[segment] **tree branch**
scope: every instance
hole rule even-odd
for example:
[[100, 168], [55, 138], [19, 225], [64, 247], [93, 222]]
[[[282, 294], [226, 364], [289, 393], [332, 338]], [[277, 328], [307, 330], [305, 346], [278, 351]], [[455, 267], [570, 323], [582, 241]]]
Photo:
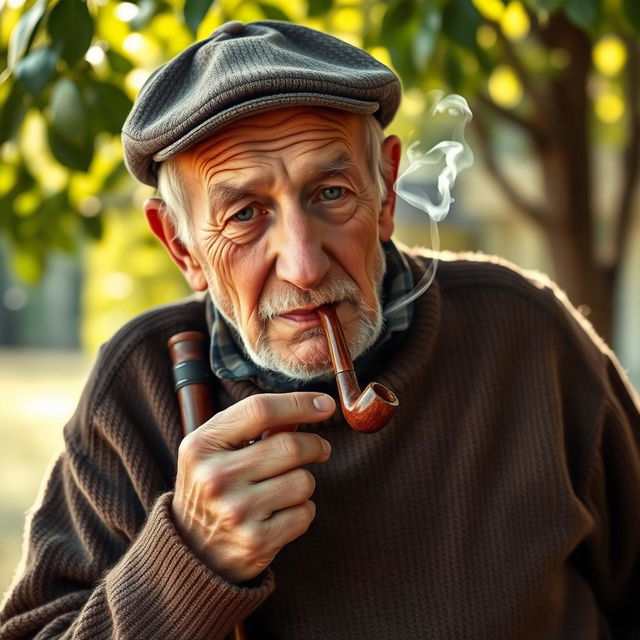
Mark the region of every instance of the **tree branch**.
[[[531, 77], [517, 53], [512, 43], [504, 34], [498, 22], [484, 17], [485, 22], [494, 28], [503, 51], [507, 63], [513, 68], [521, 83], [525, 92], [531, 99], [534, 104], [536, 110], [540, 117], [539, 121], [544, 122], [548, 110], [546, 102], [542, 93], [533, 85]], [[539, 133], [544, 133], [541, 129]]]
[[617, 227], [615, 237], [613, 261], [609, 268], [615, 273], [621, 261], [631, 222], [634, 203], [638, 187], [638, 181], [640, 177], [640, 48], [634, 38], [625, 38], [628, 57], [626, 68], [627, 102], [629, 112], [628, 121], [628, 142], [623, 152], [623, 180], [620, 197], [616, 213]]
[[479, 92], [474, 95], [480, 104], [491, 110], [496, 114], [516, 125], [530, 135], [535, 145], [540, 149], [544, 144], [544, 132], [532, 121], [524, 118], [513, 111], [500, 106], [483, 93]]
[[489, 172], [502, 190], [516, 207], [531, 219], [536, 225], [544, 227], [546, 220], [546, 212], [545, 208], [531, 201], [521, 193], [503, 171], [499, 165], [491, 148], [488, 133], [484, 122], [476, 115], [472, 121], [472, 124], [477, 135], [480, 151], [486, 166]]

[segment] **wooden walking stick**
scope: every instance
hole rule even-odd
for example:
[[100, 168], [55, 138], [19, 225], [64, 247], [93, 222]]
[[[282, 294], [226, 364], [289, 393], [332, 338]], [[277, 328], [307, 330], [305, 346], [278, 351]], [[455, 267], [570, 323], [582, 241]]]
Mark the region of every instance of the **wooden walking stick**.
[[[209, 366], [207, 350], [208, 340], [201, 331], [187, 331], [176, 334], [170, 338], [167, 344], [173, 367], [175, 386], [181, 413], [183, 432], [185, 436], [196, 429], [205, 422], [215, 413], [212, 384], [214, 378]], [[244, 622], [239, 622], [228, 640], [248, 640]]]

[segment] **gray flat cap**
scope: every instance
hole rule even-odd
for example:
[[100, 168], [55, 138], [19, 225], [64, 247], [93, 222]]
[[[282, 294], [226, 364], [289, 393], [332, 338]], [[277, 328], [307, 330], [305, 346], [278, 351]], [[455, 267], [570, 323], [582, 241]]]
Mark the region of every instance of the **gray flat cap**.
[[231, 22], [222, 25], [208, 38], [194, 44], [155, 71], [143, 86], [123, 127], [122, 139], [127, 167], [134, 176], [151, 187], [157, 184], [157, 163], [176, 155], [231, 122], [248, 115], [281, 107], [301, 105], [330, 107], [362, 114], [374, 114], [384, 128], [392, 119], [400, 102], [400, 82], [395, 74], [364, 51], [326, 34], [297, 24], [273, 21], [247, 23]]

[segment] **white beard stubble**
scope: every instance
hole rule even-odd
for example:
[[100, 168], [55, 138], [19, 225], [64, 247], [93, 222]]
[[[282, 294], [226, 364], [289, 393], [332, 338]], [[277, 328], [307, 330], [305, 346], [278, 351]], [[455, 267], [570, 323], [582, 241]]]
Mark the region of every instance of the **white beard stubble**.
[[[328, 354], [321, 364], [304, 362], [291, 353], [291, 357], [287, 358], [276, 352], [267, 334], [268, 323], [276, 316], [301, 307], [348, 302], [354, 306], [357, 312], [357, 328], [348, 345], [351, 356], [354, 360], [372, 346], [381, 334], [384, 323], [380, 299], [386, 266], [385, 256], [381, 245], [377, 243], [377, 256], [374, 266], [373, 281], [376, 292], [376, 307], [373, 308], [365, 303], [361, 292], [353, 280], [347, 276], [323, 282], [318, 288], [311, 290], [303, 290], [291, 285], [284, 285], [277, 291], [263, 296], [259, 303], [258, 316], [262, 326], [254, 346], [250, 343], [244, 331], [231, 319], [228, 307], [211, 291], [214, 303], [230, 326], [234, 328], [248, 357], [260, 368], [278, 373], [291, 379], [304, 382], [318, 378], [330, 378], [332, 374], [331, 362]], [[306, 340], [324, 336], [321, 327], [302, 331], [295, 342], [301, 343]]]

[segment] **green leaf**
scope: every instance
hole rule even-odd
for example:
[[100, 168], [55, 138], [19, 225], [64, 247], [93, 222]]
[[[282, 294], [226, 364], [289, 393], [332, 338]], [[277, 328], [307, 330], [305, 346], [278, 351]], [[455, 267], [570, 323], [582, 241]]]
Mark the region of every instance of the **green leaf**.
[[559, 9], [563, 4], [565, 0], [537, 0], [537, 4], [540, 9], [543, 9], [551, 13]]
[[52, 228], [47, 230], [49, 231], [47, 240], [51, 247], [72, 256], [76, 250], [77, 246], [76, 234], [71, 232], [71, 229], [75, 230], [78, 225], [78, 221], [75, 213], [71, 213], [64, 216], [60, 217], [57, 224]]
[[49, 130], [49, 143], [52, 151], [57, 160], [67, 167], [83, 171], [87, 171], [92, 160], [94, 147], [94, 138], [90, 136], [87, 112], [79, 88], [70, 78], [62, 78], [57, 82], [52, 91], [51, 102], [51, 126]]
[[406, 29], [408, 23], [413, 20], [416, 7], [413, 0], [399, 0], [396, 4], [392, 5], [385, 13], [381, 30], [381, 34], [386, 38], [394, 38], [398, 31]]
[[8, 195], [14, 198], [36, 186], [36, 180], [24, 163], [20, 162], [14, 184]]
[[91, 114], [91, 125], [94, 135], [102, 131], [106, 131], [112, 134], [119, 134], [125, 119], [133, 105], [132, 101], [122, 89], [108, 82], [91, 81], [86, 88], [85, 93], [88, 110]]
[[16, 197], [33, 188], [37, 183], [23, 162], [19, 162], [12, 187], [0, 200], [0, 228], [9, 235], [15, 237], [16, 235], [15, 212], [14, 202]]
[[56, 69], [58, 58], [58, 54], [51, 46], [43, 46], [34, 50], [16, 64], [15, 74], [26, 90], [35, 95], [39, 94], [47, 85], [53, 76]]
[[439, 36], [442, 23], [441, 13], [437, 7], [433, 6], [426, 6], [418, 28], [412, 42], [412, 49], [415, 66], [419, 69], [424, 69], [430, 58], [435, 48]]
[[131, 71], [134, 67], [132, 62], [112, 48], [109, 48], [104, 52], [110, 65], [114, 72], [125, 74]]
[[276, 6], [268, 3], [260, 2], [255, 3], [261, 10], [267, 19], [272, 20], [291, 22], [291, 17], [284, 12], [283, 10]]
[[637, 0], [623, 0], [623, 10], [626, 17], [629, 22], [638, 34], [640, 34], [640, 2]]
[[412, 0], [400, 0], [398, 4], [394, 5], [385, 13], [382, 23], [381, 32], [384, 36], [384, 42], [389, 52], [394, 66], [398, 71], [405, 83], [409, 86], [415, 83], [419, 75], [416, 65], [416, 57], [413, 47], [413, 43], [419, 28], [418, 17], [415, 13], [415, 5]]
[[37, 211], [38, 220], [41, 234], [45, 235], [47, 244], [68, 253], [72, 253], [76, 246], [74, 236], [70, 230], [78, 226], [79, 213], [70, 205], [68, 191], [64, 189], [44, 198]]
[[92, 41], [94, 30], [94, 22], [86, 3], [82, 0], [60, 0], [51, 12], [48, 21], [48, 30], [54, 44], [59, 50], [63, 58], [72, 66], [83, 58]]
[[525, 5], [534, 11], [543, 10], [547, 11], [550, 13], [557, 11], [563, 4], [565, 0], [524, 0]]
[[493, 71], [495, 67], [495, 61], [489, 53], [485, 50], [478, 46], [474, 52], [474, 56], [478, 64], [480, 70], [485, 77], [488, 77]]
[[102, 186], [102, 191], [109, 191], [114, 189], [120, 181], [124, 178], [130, 179], [130, 175], [124, 163], [125, 162], [120, 162], [112, 169], [105, 179]]
[[443, 22], [443, 30], [450, 39], [466, 48], [475, 49], [476, 45], [476, 31], [482, 23], [482, 18], [477, 10], [469, 0], [451, 0], [444, 9], [442, 16]]
[[144, 29], [149, 23], [154, 16], [161, 12], [169, 9], [168, 5], [164, 2], [157, 0], [141, 0], [138, 4], [139, 11], [135, 18], [132, 19], [129, 23], [131, 29], [135, 31]]
[[37, 211], [37, 215], [43, 220], [50, 223], [68, 214], [71, 209], [69, 201], [69, 195], [67, 190], [65, 189], [44, 197]]
[[183, 13], [185, 22], [190, 30], [195, 35], [200, 24], [206, 15], [213, 3], [213, 0], [186, 0], [184, 6]]
[[59, 137], [72, 144], [82, 146], [87, 139], [88, 127], [87, 115], [80, 91], [74, 81], [66, 77], [60, 79], [54, 86], [51, 97], [52, 128]]
[[49, 145], [54, 156], [60, 163], [69, 168], [85, 172], [89, 169], [93, 156], [93, 139], [87, 142], [83, 145], [77, 145], [70, 143], [57, 134], [52, 128], [49, 128], [48, 135]]
[[0, 109], [0, 145], [15, 136], [23, 120], [29, 106], [27, 98], [23, 89], [18, 83], [14, 83], [5, 102]]
[[325, 15], [332, 8], [333, 4], [332, 0], [308, 0], [307, 5], [307, 17], [317, 17]]
[[450, 47], [446, 53], [444, 64], [444, 75], [450, 88], [454, 91], [459, 91], [464, 81], [464, 73], [462, 65], [458, 57]]
[[103, 221], [102, 216], [98, 215], [89, 217], [81, 216], [80, 219], [83, 229], [88, 236], [94, 240], [98, 240], [102, 237], [103, 231]]
[[46, 9], [47, 0], [37, 0], [33, 6], [21, 17], [17, 25], [12, 31], [8, 47], [7, 60], [8, 69], [13, 70], [16, 64], [25, 54], [28, 50], [36, 29]]
[[572, 22], [583, 29], [590, 30], [594, 28], [600, 21], [603, 13], [602, 0], [565, 0], [565, 11]]

